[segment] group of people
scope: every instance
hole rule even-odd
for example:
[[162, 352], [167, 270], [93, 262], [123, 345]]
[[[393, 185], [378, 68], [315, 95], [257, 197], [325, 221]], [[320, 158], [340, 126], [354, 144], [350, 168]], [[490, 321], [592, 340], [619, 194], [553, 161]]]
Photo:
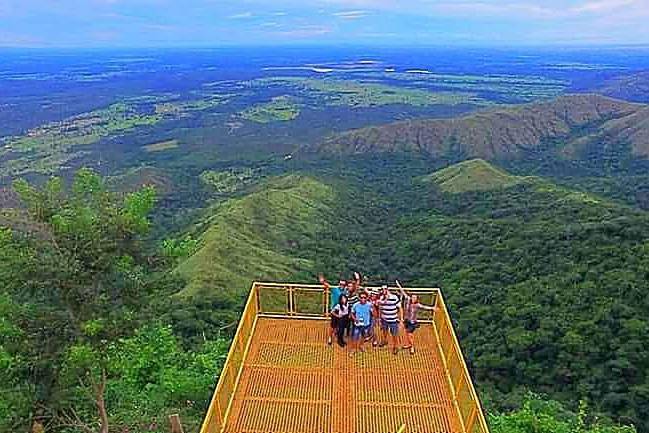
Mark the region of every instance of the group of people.
[[383, 285], [381, 289], [367, 289], [363, 288], [360, 274], [355, 271], [353, 280], [340, 280], [337, 286], [332, 286], [321, 274], [319, 281], [330, 294], [330, 331], [328, 337], [327, 344], [332, 345], [335, 338], [339, 346], [344, 347], [349, 343], [351, 356], [358, 352], [364, 352], [364, 344], [370, 342], [375, 347], [385, 347], [389, 340], [390, 348], [395, 355], [399, 352], [398, 340], [401, 324], [405, 329], [407, 342], [402, 348], [410, 351], [410, 355], [415, 353], [414, 334], [419, 325], [418, 320], [418, 311], [423, 310], [435, 311], [435, 307], [422, 304], [416, 294], [408, 295], [397, 279], [396, 284], [399, 290], [400, 296], [390, 291], [387, 285]]

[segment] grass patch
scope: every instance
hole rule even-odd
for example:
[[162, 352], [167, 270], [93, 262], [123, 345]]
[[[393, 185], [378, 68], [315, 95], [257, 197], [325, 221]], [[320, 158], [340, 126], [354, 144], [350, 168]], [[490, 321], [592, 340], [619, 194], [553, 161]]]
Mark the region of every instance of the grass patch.
[[233, 193], [243, 188], [252, 184], [262, 176], [258, 171], [249, 168], [238, 170], [233, 169], [225, 171], [215, 171], [211, 170], [205, 171], [200, 174], [200, 180], [205, 184], [209, 186], [218, 193], [223, 194]]
[[[22, 136], [13, 137], [0, 141], [0, 154], [12, 153], [13, 157], [0, 167], [0, 176], [17, 176], [29, 173], [53, 174], [67, 163], [84, 155], [81, 151], [75, 150], [75, 147], [91, 145], [105, 138], [126, 134], [138, 128], [153, 126], [163, 121], [186, 117], [192, 112], [210, 109], [228, 101], [231, 95], [211, 95], [201, 99], [169, 102], [164, 100], [170, 98], [161, 96], [139, 97], [128, 99], [124, 102], [116, 103], [103, 108], [67, 118], [59, 122], [52, 122], [32, 129]], [[169, 149], [170, 142], [166, 142], [167, 149], [157, 148], [155, 143], [150, 151], [145, 145], [145, 151], [151, 152]]]
[[289, 121], [293, 120], [299, 116], [300, 112], [299, 106], [288, 96], [285, 95], [272, 98], [271, 102], [255, 105], [245, 110], [240, 113], [241, 117], [252, 122], [263, 123], [268, 123], [280, 121]]
[[519, 184], [528, 178], [511, 175], [481, 159], [474, 159], [459, 163], [443, 169], [423, 178], [424, 182], [433, 182], [443, 191], [449, 193], [461, 193], [473, 191], [485, 191], [509, 188]]
[[309, 96], [315, 96], [328, 106], [347, 106], [357, 108], [363, 108], [395, 104], [401, 104], [415, 106], [446, 105], [455, 105], [469, 103], [478, 104], [487, 102], [470, 93], [450, 92], [433, 92], [424, 90], [353, 80], [310, 79], [294, 77], [279, 77], [255, 80], [254, 84], [264, 86], [276, 84], [288, 86], [309, 92]]
[[190, 296], [202, 290], [216, 290], [225, 288], [240, 291], [247, 290], [254, 279], [282, 281], [299, 271], [316, 273], [312, 261], [293, 255], [292, 251], [304, 242], [311, 241], [328, 228], [333, 215], [334, 192], [331, 187], [309, 177], [287, 176], [270, 180], [263, 188], [242, 198], [229, 200], [211, 210], [202, 223], [205, 228], [200, 240], [200, 246], [196, 252], [177, 267], [176, 272], [187, 280], [188, 286], [181, 292], [181, 296]]
[[174, 140], [169, 140], [155, 143], [143, 146], [144, 150], [149, 153], [156, 152], [160, 152], [173, 149], [178, 148], [178, 140], [172, 139]]

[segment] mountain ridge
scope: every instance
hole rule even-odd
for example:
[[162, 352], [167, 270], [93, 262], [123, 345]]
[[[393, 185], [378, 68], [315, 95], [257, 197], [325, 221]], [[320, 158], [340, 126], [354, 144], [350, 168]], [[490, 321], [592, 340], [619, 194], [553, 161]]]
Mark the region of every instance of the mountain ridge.
[[[551, 101], [495, 108], [451, 119], [426, 119], [405, 121], [354, 130], [333, 136], [320, 143], [305, 149], [310, 152], [338, 155], [405, 152], [421, 153], [434, 158], [453, 158], [466, 159], [479, 158], [487, 160], [514, 159], [528, 154], [546, 151], [548, 141], [565, 139], [564, 148], [576, 139], [603, 134], [612, 135], [631, 142], [631, 151], [634, 156], [644, 158], [649, 156], [649, 146], [646, 142], [649, 135], [649, 106], [627, 102], [592, 94], [563, 95]], [[575, 151], [584, 152], [584, 144], [575, 147]], [[568, 159], [569, 152], [560, 156]], [[587, 140], [586, 147], [590, 148], [591, 142]]]

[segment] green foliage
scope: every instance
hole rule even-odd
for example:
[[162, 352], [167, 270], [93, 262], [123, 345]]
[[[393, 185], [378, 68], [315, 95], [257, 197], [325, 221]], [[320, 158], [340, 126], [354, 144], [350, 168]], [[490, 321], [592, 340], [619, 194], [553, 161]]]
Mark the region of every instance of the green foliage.
[[280, 280], [287, 277], [299, 269], [307, 269], [313, 266], [313, 262], [300, 259], [285, 251], [293, 250], [308, 239], [316, 239], [319, 233], [326, 229], [330, 217], [334, 194], [330, 187], [308, 177], [288, 176], [270, 180], [261, 191], [254, 192], [240, 199], [233, 199], [215, 207], [205, 221], [206, 229], [202, 236], [199, 249], [190, 257], [178, 265], [177, 272], [188, 280], [188, 286], [181, 294], [185, 297], [212, 292], [217, 288], [226, 288], [238, 294], [244, 293], [254, 278], [276, 279]]
[[200, 179], [204, 184], [208, 185], [220, 194], [228, 194], [233, 193], [263, 178], [259, 171], [248, 168], [240, 170], [215, 171], [211, 170], [202, 172], [200, 175]]
[[1, 376], [0, 386], [0, 431], [12, 431], [25, 430], [28, 424], [27, 420], [33, 407], [35, 394], [35, 386], [29, 382], [30, 365], [29, 359], [21, 348], [25, 341], [25, 333], [20, 327], [20, 322], [19, 318], [25, 308], [18, 305], [0, 291], [0, 378]]
[[289, 86], [308, 91], [308, 97], [316, 97], [325, 104], [331, 106], [348, 106], [356, 108], [362, 108], [394, 104], [400, 104], [416, 106], [425, 106], [438, 104], [453, 105], [465, 103], [485, 103], [473, 93], [449, 92], [434, 92], [418, 89], [380, 84], [371, 81], [320, 79], [314, 79], [294, 77], [274, 77], [255, 80], [252, 84], [266, 86], [278, 85]]
[[299, 106], [289, 97], [285, 95], [283, 96], [273, 97], [271, 101], [263, 104], [258, 104], [248, 108], [240, 113], [242, 118], [251, 121], [261, 123], [266, 123], [278, 121], [288, 121], [293, 120], [299, 116], [300, 112]]
[[[74, 408], [83, 408], [91, 402], [88, 410], [76, 412], [89, 425], [93, 424], [94, 404], [87, 396], [99, 394], [108, 362], [106, 355], [109, 342], [129, 333], [136, 323], [136, 314], [146, 303], [146, 296], [149, 291], [144, 261], [139, 250], [139, 239], [149, 228], [148, 216], [155, 202], [155, 190], [146, 187], [121, 197], [107, 190], [102, 178], [91, 170], [83, 169], [78, 172], [67, 190], [59, 179], [52, 179], [39, 188], [22, 181], [16, 182], [15, 187], [34, 223], [42, 225], [45, 235], [41, 238], [3, 229], [0, 235], [0, 294], [13, 302], [22, 303], [25, 307], [13, 315], [24, 331], [23, 346], [8, 346], [2, 343], [4, 358], [16, 360], [29, 359], [31, 374], [18, 377], [26, 388], [38, 388], [34, 395], [63, 425]], [[7, 321], [8, 314], [4, 311], [0, 320]]]
[[423, 182], [434, 182], [442, 191], [452, 193], [461, 193], [475, 191], [481, 191], [496, 190], [510, 187], [518, 184], [526, 180], [525, 177], [513, 176], [497, 168], [485, 161], [480, 159], [475, 159], [456, 164], [447, 168], [443, 169], [423, 178]]
[[611, 425], [600, 421], [588, 422], [587, 408], [584, 402], [580, 402], [579, 413], [575, 415], [566, 410], [562, 405], [554, 401], [545, 401], [533, 396], [526, 400], [520, 409], [507, 414], [491, 416], [489, 422], [492, 433], [634, 433], [635, 429], [631, 427]]
[[216, 340], [203, 342], [195, 351], [190, 352], [183, 349], [169, 326], [147, 325], [136, 332], [133, 336], [113, 343], [109, 349], [107, 400], [110, 406], [112, 420], [114, 424], [137, 431], [145, 426], [154, 424], [159, 426], [160, 431], [166, 431], [167, 415], [170, 411], [180, 411], [187, 430], [194, 431], [208, 404], [211, 390], [216, 383], [220, 369], [227, 355], [229, 344], [227, 340]]
[[197, 249], [199, 245], [199, 241], [188, 235], [181, 239], [167, 239], [163, 240], [161, 248], [162, 250], [162, 255], [168, 259], [177, 260], [191, 256]]
[[[415, 162], [390, 158], [364, 160], [351, 158], [322, 174], [335, 179], [336, 195], [344, 211], [335, 213], [331, 230], [300, 244], [294, 255], [316, 263], [318, 269], [332, 276], [351, 269], [362, 269], [369, 278], [378, 283], [398, 278], [414, 285], [443, 287], [466, 354], [479, 387], [489, 394], [492, 409], [511, 409], [521, 402], [515, 397], [529, 389], [542, 392], [559, 401], [570, 402], [583, 398], [591, 402], [593, 412], [610, 416], [644, 431], [649, 428], [644, 415], [647, 399], [649, 359], [644, 348], [649, 345], [649, 305], [644, 294], [649, 288], [649, 217], [645, 212], [608, 201], [601, 197], [560, 187], [538, 178], [505, 188], [448, 194], [434, 184], [412, 181], [424, 174]], [[290, 279], [303, 279], [305, 275], [297, 272]]]

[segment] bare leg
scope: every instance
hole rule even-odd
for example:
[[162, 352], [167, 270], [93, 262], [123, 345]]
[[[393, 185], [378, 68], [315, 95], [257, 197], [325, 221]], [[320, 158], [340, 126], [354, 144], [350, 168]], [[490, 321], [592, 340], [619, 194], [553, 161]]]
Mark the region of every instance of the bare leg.
[[378, 338], [380, 330], [380, 327], [375, 323], [372, 331], [373, 337], [372, 345], [375, 347], [379, 344], [379, 338]]
[[350, 349], [349, 356], [353, 356], [356, 352], [358, 349], [358, 341], [355, 337], [354, 339], [354, 333], [353, 330], [351, 334]]
[[414, 346], [414, 334], [412, 333], [406, 333], [407, 344], [408, 345], [404, 346], [404, 349], [410, 348]]

